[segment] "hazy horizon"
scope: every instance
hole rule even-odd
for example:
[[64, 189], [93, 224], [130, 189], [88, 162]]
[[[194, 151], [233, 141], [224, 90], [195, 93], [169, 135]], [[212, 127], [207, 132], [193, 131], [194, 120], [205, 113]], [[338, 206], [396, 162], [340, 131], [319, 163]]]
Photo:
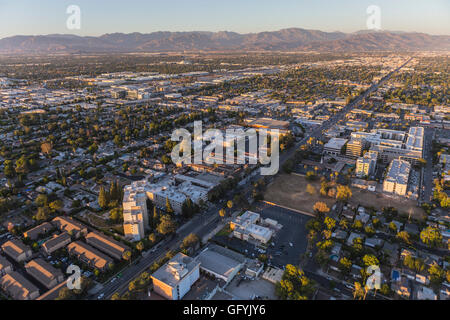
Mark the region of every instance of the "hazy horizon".
[[[416, 0], [399, 0], [394, 2], [386, 0], [352, 0], [332, 1], [328, 0], [308, 1], [281, 0], [276, 2], [267, 0], [232, 0], [225, 2], [193, 0], [188, 3], [182, 0], [170, 0], [163, 3], [155, 1], [130, 0], [125, 3], [121, 1], [95, 1], [43, 0], [38, 2], [29, 0], [20, 1], [0, 0], [0, 38], [23, 35], [72, 34], [82, 36], [97, 36], [114, 33], [132, 33], [137, 32], [145, 34], [159, 31], [180, 32], [190, 32], [195, 31], [214, 32], [227, 31], [242, 34], [279, 31], [283, 29], [296, 28], [334, 32], [352, 33], [367, 30], [366, 23], [368, 16], [366, 9], [372, 5], [378, 5], [381, 11], [381, 30], [393, 32], [414, 32], [435, 35], [450, 35], [450, 20], [448, 16], [450, 9], [450, 2], [443, 0], [420, 1]], [[78, 5], [81, 11], [81, 27], [77, 30], [69, 30], [65, 24], [69, 16], [66, 11], [68, 5]]]

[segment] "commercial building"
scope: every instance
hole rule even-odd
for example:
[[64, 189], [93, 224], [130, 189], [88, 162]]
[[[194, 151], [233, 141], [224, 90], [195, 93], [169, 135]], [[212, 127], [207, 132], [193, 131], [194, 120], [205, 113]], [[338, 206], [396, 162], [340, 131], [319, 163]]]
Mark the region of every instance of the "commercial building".
[[51, 265], [40, 258], [29, 261], [25, 266], [26, 272], [32, 276], [32, 277], [38, 281], [48, 289], [52, 288], [64, 280], [64, 276], [60, 270], [56, 269]]
[[131, 249], [125, 245], [118, 242], [110, 238], [96, 232], [90, 232], [85, 238], [87, 243], [98, 249], [103, 252], [112, 257], [118, 260], [123, 259], [123, 255], [125, 251]]
[[410, 163], [404, 160], [397, 159], [392, 161], [388, 168], [387, 174], [383, 183], [383, 191], [385, 192], [392, 193], [403, 196], [407, 194], [407, 188], [411, 167]]
[[357, 162], [356, 163], [356, 175], [359, 177], [370, 176], [374, 174], [375, 173], [378, 156], [378, 153], [374, 151], [369, 151], [365, 153], [363, 157], [358, 158]]
[[22, 262], [27, 260], [32, 257], [32, 252], [31, 248], [27, 246], [22, 242], [20, 240], [14, 239], [8, 241], [1, 246], [2, 249], [4, 253], [17, 262]]
[[254, 239], [263, 243], [267, 243], [271, 238], [274, 232], [274, 231], [266, 227], [257, 224], [260, 220], [260, 214], [249, 211], [246, 211], [243, 215], [239, 216], [230, 222], [230, 226], [233, 231], [233, 235], [238, 238], [247, 241], [251, 239]]
[[70, 243], [67, 247], [67, 249], [70, 255], [75, 256], [81, 261], [92, 267], [104, 272], [109, 265], [113, 263], [113, 260], [104, 254], [92, 247], [80, 241]]
[[76, 238], [78, 238], [82, 235], [86, 235], [88, 231], [87, 232], [87, 227], [69, 217], [60, 216], [53, 219], [52, 222], [61, 232], [65, 231]]
[[337, 138], [331, 138], [324, 146], [324, 152], [325, 154], [334, 155], [336, 156], [341, 154], [343, 147], [347, 144], [348, 140], [347, 139]]
[[165, 298], [172, 300], [181, 300], [185, 294], [189, 291], [191, 287], [199, 278], [200, 262], [181, 253], [178, 253], [164, 265], [151, 275], [153, 281], [154, 291]]
[[247, 258], [240, 254], [220, 246], [211, 244], [201, 252], [195, 259], [200, 262], [200, 270], [216, 278], [224, 281], [228, 284], [243, 267]]
[[0, 280], [0, 287], [10, 296], [15, 300], [33, 300], [39, 297], [39, 292], [38, 288], [20, 274], [14, 271], [3, 276]]
[[71, 242], [71, 238], [69, 234], [66, 232], [62, 232], [61, 234], [57, 235], [43, 243], [41, 247], [45, 252], [49, 255], [61, 248], [65, 247], [67, 245]]
[[247, 126], [254, 128], [258, 131], [260, 129], [265, 129], [269, 131], [274, 130], [278, 130], [281, 135], [290, 133], [289, 126], [290, 125], [289, 121], [285, 121], [277, 120], [269, 118], [259, 118], [257, 119], [245, 119]]

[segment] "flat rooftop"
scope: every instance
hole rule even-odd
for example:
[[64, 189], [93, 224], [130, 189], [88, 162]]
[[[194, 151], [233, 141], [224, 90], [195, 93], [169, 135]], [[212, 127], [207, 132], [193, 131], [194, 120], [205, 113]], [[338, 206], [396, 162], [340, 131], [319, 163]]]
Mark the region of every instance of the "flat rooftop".
[[160, 281], [173, 288], [189, 273], [201, 263], [188, 256], [181, 253], [177, 253], [174, 257], [161, 267], [157, 271], [153, 273], [151, 277]]
[[243, 255], [222, 247], [214, 245], [209, 245], [206, 249], [201, 252], [196, 258], [200, 263], [201, 268], [222, 276], [228, 278], [238, 266], [245, 262], [245, 258]]
[[343, 148], [343, 147], [348, 141], [347, 139], [337, 138], [333, 138], [329, 140], [324, 146], [325, 149], [337, 149], [339, 150]]

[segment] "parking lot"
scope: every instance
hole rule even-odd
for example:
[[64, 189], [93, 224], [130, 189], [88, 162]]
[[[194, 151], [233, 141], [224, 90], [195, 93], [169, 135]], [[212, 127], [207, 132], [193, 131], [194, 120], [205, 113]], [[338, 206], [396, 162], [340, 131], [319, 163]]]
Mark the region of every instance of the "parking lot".
[[236, 297], [241, 300], [250, 300], [254, 298], [259, 297], [265, 299], [276, 300], [277, 298], [275, 294], [275, 285], [266, 280], [262, 279], [250, 280], [244, 280], [240, 277], [235, 277], [228, 286], [226, 290], [232, 294]]
[[300, 256], [306, 251], [307, 243], [307, 236], [306, 223], [312, 218], [289, 210], [263, 203], [258, 203], [254, 211], [260, 214], [262, 218], [269, 218], [278, 221], [283, 227], [274, 236], [266, 249], [257, 246], [249, 242], [232, 237], [224, 236], [214, 236], [212, 240], [221, 245], [229, 248], [251, 258], [256, 258], [261, 254], [266, 254], [268, 258], [268, 264], [281, 268], [288, 264], [298, 264], [300, 261]]
[[306, 223], [312, 218], [308, 216], [297, 213], [293, 211], [263, 203], [259, 203], [257, 207], [257, 212], [260, 213], [262, 218], [269, 218], [277, 221], [284, 227], [271, 239], [275, 246], [269, 246], [267, 250], [268, 262], [270, 264], [281, 268], [288, 264], [298, 264], [300, 261], [300, 256], [305, 253], [307, 245], [307, 236]]

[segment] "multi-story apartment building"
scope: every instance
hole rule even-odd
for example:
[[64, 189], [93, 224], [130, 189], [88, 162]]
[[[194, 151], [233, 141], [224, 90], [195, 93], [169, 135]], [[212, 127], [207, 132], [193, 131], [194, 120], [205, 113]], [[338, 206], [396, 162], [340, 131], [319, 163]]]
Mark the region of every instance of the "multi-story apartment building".
[[411, 164], [405, 160], [395, 159], [390, 163], [386, 177], [383, 183], [383, 192], [393, 193], [398, 195], [405, 196], [407, 192], [407, 188], [408, 184], [411, 167]]
[[125, 186], [124, 190], [123, 205], [124, 229], [124, 233], [127, 238], [133, 241], [138, 241], [145, 237], [145, 231], [148, 227], [148, 214], [146, 202], [147, 201], [146, 188], [147, 183], [144, 181], [139, 181], [131, 184], [132, 185]]
[[[423, 127], [411, 127], [408, 133], [401, 131], [382, 129], [377, 129], [370, 132], [355, 132], [351, 134], [351, 141], [356, 140], [364, 140], [370, 148], [370, 150], [378, 152], [378, 158], [382, 160], [382, 162], [386, 164], [395, 159], [402, 159], [414, 164], [422, 157], [424, 131]], [[355, 154], [358, 151], [356, 147]]]
[[369, 151], [365, 153], [363, 157], [358, 158], [357, 162], [356, 163], [356, 175], [359, 177], [369, 176], [374, 174], [375, 172], [377, 162], [378, 154], [377, 152], [373, 151]]
[[177, 175], [172, 179], [165, 179], [157, 183], [150, 183], [145, 180], [131, 183], [132, 184], [125, 187], [124, 192], [123, 205], [124, 227], [124, 231], [127, 238], [133, 241], [138, 241], [144, 237], [146, 228], [148, 230], [148, 215], [146, 201], [148, 199], [152, 201], [153, 205], [161, 209], [166, 209], [167, 200], [176, 214], [182, 213], [182, 207], [185, 201], [189, 198], [195, 203], [206, 202], [208, 193], [217, 183], [213, 183], [181, 175]]
[[361, 156], [362, 152], [365, 148], [367, 144], [365, 140], [363, 139], [351, 139], [347, 144], [346, 155], [353, 158], [357, 158]]

